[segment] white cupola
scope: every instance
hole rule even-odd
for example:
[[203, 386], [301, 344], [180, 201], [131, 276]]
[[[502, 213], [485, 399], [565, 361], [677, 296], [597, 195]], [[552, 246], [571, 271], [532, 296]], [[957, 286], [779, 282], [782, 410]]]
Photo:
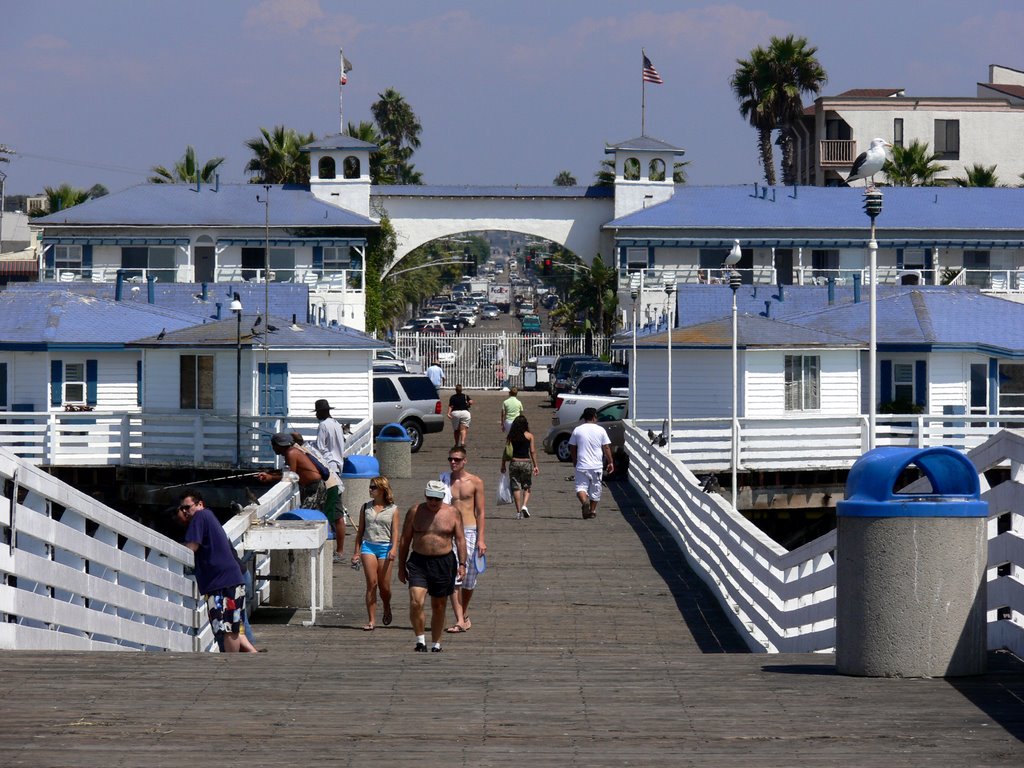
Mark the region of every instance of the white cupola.
[[615, 179], [615, 214], [616, 219], [670, 199], [674, 192], [673, 172], [676, 159], [684, 154], [685, 150], [647, 136], [643, 136], [605, 147], [605, 153], [614, 155]]
[[369, 162], [371, 153], [377, 149], [376, 145], [342, 134], [337, 134], [306, 145], [301, 150], [310, 154], [310, 190], [316, 198], [367, 217], [370, 215], [370, 175]]

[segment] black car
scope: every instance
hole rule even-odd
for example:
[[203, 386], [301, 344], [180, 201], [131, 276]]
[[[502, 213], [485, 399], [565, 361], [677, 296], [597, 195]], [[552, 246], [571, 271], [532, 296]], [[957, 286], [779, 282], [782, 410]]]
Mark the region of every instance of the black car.
[[553, 405], [558, 394], [567, 390], [567, 379], [568, 371], [574, 363], [580, 360], [600, 360], [596, 356], [585, 354], [566, 354], [558, 357], [549, 369], [549, 397]]
[[628, 373], [617, 370], [597, 370], [584, 373], [578, 380], [574, 392], [581, 395], [611, 395], [611, 389], [628, 388], [630, 384]]

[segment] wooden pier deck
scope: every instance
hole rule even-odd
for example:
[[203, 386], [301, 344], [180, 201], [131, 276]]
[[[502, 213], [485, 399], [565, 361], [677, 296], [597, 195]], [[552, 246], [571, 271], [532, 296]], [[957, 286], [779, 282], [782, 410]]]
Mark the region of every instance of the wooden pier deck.
[[[0, 762], [5, 766], [184, 766], [220, 761], [239, 766], [333, 765], [516, 766], [909, 766], [1024, 765], [1024, 665], [1007, 654], [991, 654], [989, 675], [959, 680], [862, 679], [835, 675], [832, 656], [750, 654], [669, 538], [645, 512], [641, 500], [622, 483], [610, 485], [595, 520], [581, 520], [567, 467], [544, 455], [529, 520], [515, 521], [507, 508], [490, 505], [499, 461], [498, 394], [478, 395], [469, 439], [470, 467], [488, 483], [488, 570], [481, 577], [471, 610], [473, 629], [462, 635], [445, 635], [443, 654], [414, 654], [404, 587], [395, 581], [395, 623], [364, 633], [363, 573], [334, 565], [334, 606], [311, 629], [300, 626], [309, 611], [261, 610], [254, 625], [265, 655], [106, 654], [3, 652], [0, 680]], [[421, 499], [423, 483], [444, 469], [450, 433], [428, 436], [424, 450], [413, 458], [415, 479], [395, 481], [399, 503], [406, 506]], [[537, 395], [527, 394], [527, 411], [539, 440], [547, 430], [551, 412]]]

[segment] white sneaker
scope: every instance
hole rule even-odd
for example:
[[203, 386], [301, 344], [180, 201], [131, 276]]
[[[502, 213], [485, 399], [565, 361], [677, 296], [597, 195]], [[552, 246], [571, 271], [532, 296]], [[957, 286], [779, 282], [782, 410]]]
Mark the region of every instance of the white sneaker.
[[517, 512], [516, 517], [517, 520], [523, 519], [523, 513], [521, 512]]
[[523, 519], [524, 518], [530, 518], [530, 513], [527, 506], [523, 506], [521, 511]]

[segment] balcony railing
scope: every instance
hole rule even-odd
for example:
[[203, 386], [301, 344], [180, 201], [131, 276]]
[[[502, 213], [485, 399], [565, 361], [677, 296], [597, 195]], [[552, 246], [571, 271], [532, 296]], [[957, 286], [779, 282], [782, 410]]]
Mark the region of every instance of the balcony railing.
[[852, 140], [819, 140], [819, 150], [820, 166], [825, 167], [845, 166], [850, 168], [856, 156], [856, 142]]

